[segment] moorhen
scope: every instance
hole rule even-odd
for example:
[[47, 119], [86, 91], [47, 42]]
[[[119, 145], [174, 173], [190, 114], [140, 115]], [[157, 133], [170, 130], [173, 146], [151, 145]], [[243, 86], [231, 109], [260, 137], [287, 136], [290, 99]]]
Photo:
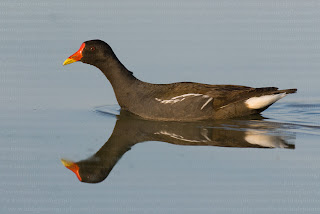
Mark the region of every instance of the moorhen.
[[279, 90], [275, 87], [254, 88], [245, 86], [233, 85], [212, 85], [190, 82], [183, 82], [168, 84], [153, 84], [142, 81], [133, 76], [133, 73], [126, 68], [119, 60], [109, 45], [103, 41], [99, 40], [91, 40], [82, 43], [79, 50], [64, 61], [63, 65], [69, 64], [78, 61], [92, 65], [100, 69], [110, 82], [114, 90], [118, 102], [121, 108], [146, 119], [170, 121], [190, 121], [212, 119], [223, 119], [246, 116], [259, 113], [266, 109], [271, 105], [288, 94], [295, 93], [298, 89], [291, 89]]

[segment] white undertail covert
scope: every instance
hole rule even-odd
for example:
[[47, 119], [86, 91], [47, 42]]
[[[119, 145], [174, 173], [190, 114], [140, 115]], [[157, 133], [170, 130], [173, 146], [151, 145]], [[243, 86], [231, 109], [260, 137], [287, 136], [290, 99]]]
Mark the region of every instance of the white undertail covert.
[[282, 98], [286, 96], [288, 94], [284, 93], [279, 93], [281, 94], [266, 95], [258, 97], [252, 97], [246, 100], [245, 103], [246, 104], [248, 108], [253, 109], [261, 109], [267, 106], [272, 104]]

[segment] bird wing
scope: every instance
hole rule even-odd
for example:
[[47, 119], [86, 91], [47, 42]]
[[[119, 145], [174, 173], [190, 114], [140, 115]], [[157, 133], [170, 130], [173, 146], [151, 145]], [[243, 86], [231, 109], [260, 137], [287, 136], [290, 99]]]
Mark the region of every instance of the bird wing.
[[165, 90], [159, 90], [155, 96], [155, 100], [163, 104], [171, 104], [170, 106], [179, 108], [180, 110], [184, 106], [188, 106], [189, 111], [204, 110], [206, 108], [211, 107], [218, 108], [231, 102], [237, 101], [242, 98], [240, 95], [253, 89], [249, 87], [244, 86], [230, 85], [210, 85], [197, 83], [185, 82], [175, 83], [164, 86]]
[[265, 95], [281, 93], [285, 92], [288, 93], [295, 93], [287, 90], [280, 90], [276, 87], [272, 87], [254, 88], [245, 86], [235, 85], [212, 85], [197, 83], [186, 82], [182, 82], [178, 83], [171, 84], [171, 87], [166, 92], [162, 92], [161, 96], [157, 97], [158, 101], [165, 103], [178, 103], [184, 101], [183, 103], [192, 102], [198, 102], [202, 103], [201, 108], [202, 109], [208, 104], [212, 102], [214, 109], [217, 109], [228, 104], [248, 99], [252, 97], [256, 97]]
[[206, 94], [214, 98], [214, 102], [213, 103], [214, 109], [217, 109], [232, 103], [238, 102], [243, 100], [243, 101], [252, 97], [257, 97], [269, 94], [280, 93], [276, 87], [272, 87], [256, 88], [238, 86], [228, 85], [222, 85], [212, 90], [209, 90]]

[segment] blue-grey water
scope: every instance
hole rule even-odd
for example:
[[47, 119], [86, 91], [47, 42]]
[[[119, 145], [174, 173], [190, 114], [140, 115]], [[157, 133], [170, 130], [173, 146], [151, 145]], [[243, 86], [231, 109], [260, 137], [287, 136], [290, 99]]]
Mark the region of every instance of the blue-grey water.
[[[207, 1], [87, 1], [0, 1], [0, 186], [0, 213], [320, 213], [320, 70], [320, 1], [259, 1], [227, 1], [223, 0]], [[106, 78], [94, 67], [79, 62], [63, 67], [62, 62], [80, 47], [82, 42], [90, 39], [101, 39], [108, 42], [124, 65], [134, 73], [136, 77], [148, 82], [159, 83], [190, 81], [212, 84], [236, 84], [256, 87], [275, 86], [282, 88], [298, 88], [298, 93], [286, 97], [265, 111], [260, 118], [207, 123], [158, 123], [120, 114], [112, 89]], [[99, 173], [86, 174], [86, 179], [97, 179], [99, 183], [89, 184], [78, 180], [76, 175], [61, 164], [61, 159], [89, 165], [88, 171], [98, 169]]]

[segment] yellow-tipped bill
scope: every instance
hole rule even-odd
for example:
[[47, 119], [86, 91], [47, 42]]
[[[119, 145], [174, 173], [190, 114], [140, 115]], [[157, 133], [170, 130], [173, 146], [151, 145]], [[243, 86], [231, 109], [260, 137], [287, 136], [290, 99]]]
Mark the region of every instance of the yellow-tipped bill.
[[71, 58], [67, 58], [64, 62], [63, 65], [65, 65], [73, 63], [77, 61], [77, 60]]
[[83, 44], [81, 45], [79, 50], [64, 61], [63, 65], [71, 64], [71, 63], [81, 60], [81, 59], [83, 56], [82, 57], [82, 52], [85, 46], [85, 43], [81, 43]]

